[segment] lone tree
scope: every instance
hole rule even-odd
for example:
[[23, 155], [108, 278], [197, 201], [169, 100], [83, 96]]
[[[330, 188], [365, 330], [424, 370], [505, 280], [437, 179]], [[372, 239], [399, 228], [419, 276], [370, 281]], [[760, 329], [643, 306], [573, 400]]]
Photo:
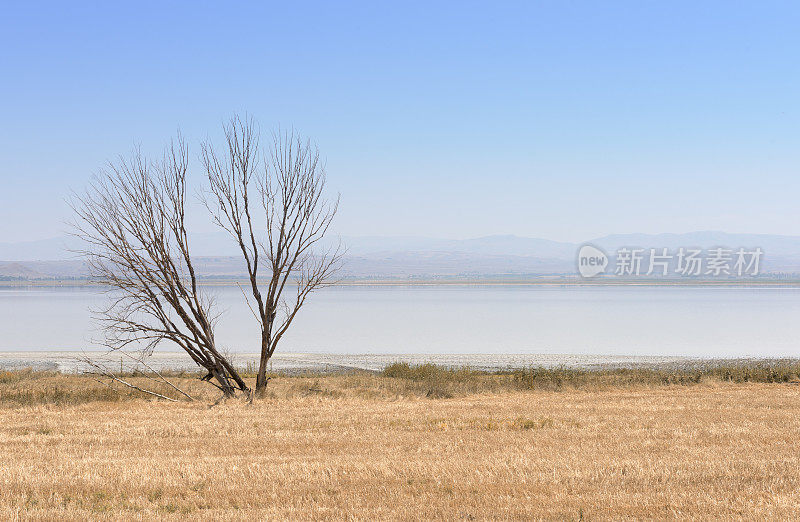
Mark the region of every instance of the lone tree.
[[267, 384], [267, 366], [279, 343], [308, 297], [315, 290], [333, 284], [332, 278], [339, 267], [343, 251], [341, 245], [320, 248], [338, 208], [339, 198], [330, 201], [325, 198], [325, 169], [316, 146], [293, 132], [276, 132], [265, 155], [260, 151], [260, 135], [252, 119], [244, 119], [234, 116], [225, 127], [226, 146], [218, 150], [210, 141], [203, 144], [202, 157], [209, 183], [209, 191], [206, 203], [217, 225], [228, 232], [237, 243], [244, 260], [255, 305], [255, 314], [261, 329], [260, 357], [255, 390], [257, 394], [263, 393]]
[[[188, 148], [180, 137], [167, 148], [161, 162], [151, 162], [136, 149], [129, 159], [121, 158], [97, 175], [84, 195], [72, 201], [76, 217], [73, 233], [84, 240], [83, 254], [95, 279], [114, 290], [111, 303], [97, 313], [105, 329], [107, 346], [114, 350], [135, 346], [150, 354], [163, 340], [178, 344], [207, 374], [203, 379], [213, 383], [227, 396], [251, 392], [231, 362], [216, 346], [214, 302], [202, 293], [191, 257], [185, 219]], [[342, 257], [341, 247], [318, 248], [338, 209], [338, 199], [329, 202], [324, 198], [325, 172], [316, 147], [293, 132], [275, 134], [270, 149], [263, 155], [259, 148], [259, 137], [253, 121], [234, 117], [225, 127], [225, 145], [219, 154], [212, 143], [203, 143], [201, 157], [210, 187], [205, 202], [215, 222], [237, 241], [247, 272], [261, 332], [259, 365], [255, 391], [261, 394], [267, 385], [266, 367], [278, 344], [312, 291], [330, 285]]]
[[85, 247], [82, 251], [95, 279], [113, 289], [111, 302], [97, 313], [104, 327], [107, 347], [120, 350], [131, 345], [150, 352], [163, 341], [171, 341], [185, 350], [195, 363], [209, 373], [203, 378], [214, 384], [227, 396], [234, 396], [237, 390], [250, 394], [249, 388], [228, 359], [215, 344], [213, 301], [201, 293], [191, 257], [185, 222], [186, 182], [188, 163], [188, 148], [180, 137], [166, 149], [161, 162], [151, 162], [136, 149], [128, 159], [121, 158], [97, 175], [84, 195], [76, 197], [72, 204], [75, 213], [74, 234], [83, 239]]

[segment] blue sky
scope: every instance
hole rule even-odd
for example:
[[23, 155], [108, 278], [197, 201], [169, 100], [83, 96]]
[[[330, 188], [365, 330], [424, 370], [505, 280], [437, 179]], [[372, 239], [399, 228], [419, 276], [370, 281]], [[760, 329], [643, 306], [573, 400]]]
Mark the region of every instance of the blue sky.
[[[316, 140], [327, 160], [330, 187], [343, 194], [337, 232], [347, 235], [416, 235], [462, 238], [493, 234], [512, 234], [576, 241], [612, 233], [709, 230], [800, 235], [800, 4], [789, 2], [445, 2], [359, 3], [144, 3], [21, 3], [5, 6], [0, 26], [0, 242], [59, 236], [70, 213], [64, 201], [71, 189], [81, 189], [103, 163], [137, 144], [155, 153], [179, 127], [192, 144], [219, 134], [220, 123], [234, 112], [249, 112], [267, 129], [290, 125]], [[209, 227], [198, 214], [196, 228]]]

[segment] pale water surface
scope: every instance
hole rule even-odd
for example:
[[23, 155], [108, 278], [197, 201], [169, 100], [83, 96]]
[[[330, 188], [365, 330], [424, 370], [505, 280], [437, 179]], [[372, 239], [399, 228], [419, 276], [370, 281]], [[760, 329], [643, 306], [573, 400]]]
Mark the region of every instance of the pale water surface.
[[[327, 289], [314, 295], [281, 345], [282, 353], [379, 354], [558, 354], [719, 357], [800, 357], [800, 288], [611, 287], [459, 286], [352, 286]], [[86, 287], [30, 288], [0, 288], [0, 351], [81, 350], [96, 348], [91, 341], [99, 336], [88, 309], [106, 299], [97, 288]], [[258, 334], [255, 321], [237, 286], [207, 287], [224, 311], [217, 339], [230, 350], [243, 353], [257, 351]]]

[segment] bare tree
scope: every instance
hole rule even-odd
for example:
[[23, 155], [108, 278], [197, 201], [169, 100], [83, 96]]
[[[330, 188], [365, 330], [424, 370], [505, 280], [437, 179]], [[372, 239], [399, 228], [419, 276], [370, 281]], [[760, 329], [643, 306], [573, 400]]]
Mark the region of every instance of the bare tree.
[[[208, 178], [210, 193], [206, 203], [216, 223], [235, 239], [244, 259], [255, 304], [255, 313], [261, 329], [261, 346], [255, 392], [259, 394], [265, 390], [267, 365], [277, 346], [308, 297], [314, 290], [333, 284], [332, 277], [338, 268], [343, 252], [341, 246], [319, 249], [337, 211], [339, 199], [330, 201], [324, 198], [326, 179], [318, 148], [292, 131], [274, 133], [270, 149], [263, 156], [260, 150], [260, 135], [252, 119], [242, 119], [235, 116], [225, 127], [226, 146], [220, 151], [207, 141], [202, 147], [202, 157]], [[256, 225], [258, 219], [263, 219], [263, 228]]]
[[250, 390], [226, 356], [221, 353], [215, 342], [213, 302], [200, 291], [190, 253], [185, 220], [186, 182], [189, 149], [179, 136], [166, 150], [163, 159], [156, 163], [149, 161], [136, 149], [128, 160], [121, 158], [96, 176], [84, 195], [76, 197], [72, 204], [75, 213], [74, 234], [83, 239], [86, 246], [81, 252], [86, 258], [93, 277], [113, 290], [111, 303], [96, 312], [104, 327], [107, 347], [118, 350], [131, 346], [150, 352], [164, 340], [179, 345], [207, 374], [204, 379], [217, 386], [225, 396], [233, 396], [239, 390], [249, 394]]

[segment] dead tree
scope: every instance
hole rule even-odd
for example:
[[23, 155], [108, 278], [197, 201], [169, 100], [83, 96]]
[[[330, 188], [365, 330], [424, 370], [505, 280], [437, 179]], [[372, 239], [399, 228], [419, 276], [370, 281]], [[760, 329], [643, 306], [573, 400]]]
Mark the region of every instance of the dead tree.
[[208, 178], [210, 191], [206, 203], [216, 223], [230, 234], [237, 243], [244, 260], [261, 330], [261, 343], [255, 393], [263, 393], [268, 380], [266, 374], [268, 363], [279, 343], [308, 297], [314, 290], [333, 284], [332, 277], [339, 267], [343, 252], [341, 245], [325, 248], [319, 248], [337, 211], [339, 199], [330, 201], [325, 198], [326, 175], [317, 147], [293, 132], [275, 132], [268, 151], [262, 155], [260, 148], [260, 137], [253, 120], [234, 117], [225, 127], [225, 146], [220, 150], [207, 141], [202, 147], [202, 157]]
[[80, 252], [86, 259], [94, 279], [112, 290], [110, 304], [95, 312], [105, 331], [105, 341], [109, 348], [118, 350], [133, 346], [149, 352], [163, 342], [171, 342], [181, 347], [201, 369], [207, 372], [209, 380], [227, 396], [233, 396], [238, 391], [249, 393], [249, 389], [228, 359], [215, 344], [213, 301], [201, 293], [190, 254], [185, 221], [186, 183], [188, 163], [188, 148], [180, 137], [166, 149], [161, 162], [150, 162], [138, 149], [127, 159], [121, 157], [96, 176], [87, 191], [73, 200], [72, 205], [76, 218], [73, 224], [73, 233], [83, 240], [85, 246]]

